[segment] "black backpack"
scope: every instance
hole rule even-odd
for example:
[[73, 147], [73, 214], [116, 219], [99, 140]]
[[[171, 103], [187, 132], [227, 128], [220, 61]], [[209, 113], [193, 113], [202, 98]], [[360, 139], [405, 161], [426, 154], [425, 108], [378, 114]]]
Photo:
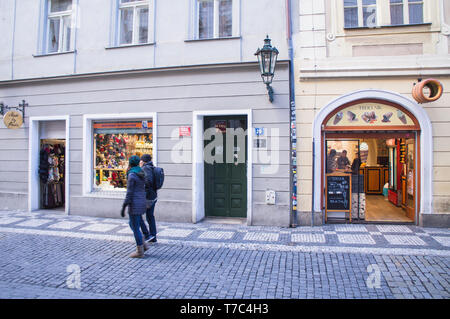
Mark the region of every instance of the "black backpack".
[[157, 167], [155, 166], [151, 169], [153, 169], [154, 185], [156, 190], [158, 190], [161, 188], [162, 188], [164, 181], [164, 172], [163, 168]]

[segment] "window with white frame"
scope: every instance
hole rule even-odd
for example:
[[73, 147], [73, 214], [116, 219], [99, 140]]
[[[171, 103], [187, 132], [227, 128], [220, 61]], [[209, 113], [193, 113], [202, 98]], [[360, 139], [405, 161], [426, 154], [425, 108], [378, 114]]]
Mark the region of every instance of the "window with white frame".
[[377, 1], [375, 0], [344, 0], [344, 12], [345, 26], [346, 28], [361, 27], [376, 27]]
[[118, 12], [117, 35], [117, 43], [120, 45], [133, 45], [150, 43], [151, 25], [150, 13], [153, 8], [151, 0], [118, 0]]
[[196, 0], [196, 38], [201, 39], [219, 38], [230, 37], [233, 35], [233, 10], [233, 0]]
[[65, 52], [73, 50], [73, 29], [72, 25], [73, 17], [73, 0], [47, 0], [46, 29], [46, 49], [46, 53], [52, 53]]
[[153, 157], [153, 118], [146, 118], [144, 119], [110, 120], [100, 120], [92, 122], [93, 128], [93, 149], [95, 160], [93, 164], [94, 176], [95, 176], [93, 188], [94, 191], [102, 191], [121, 190], [126, 189], [128, 162], [129, 158], [133, 155], [137, 155], [140, 157], [144, 154], [148, 154]]
[[[420, 24], [424, 23], [424, 6], [428, 0], [343, 0], [344, 18], [344, 27], [347, 28], [370, 27], [378, 27], [383, 25], [403, 25]], [[379, 17], [381, 21], [377, 21]]]
[[391, 25], [420, 24], [424, 22], [423, 15], [423, 0], [390, 0], [390, 11]]

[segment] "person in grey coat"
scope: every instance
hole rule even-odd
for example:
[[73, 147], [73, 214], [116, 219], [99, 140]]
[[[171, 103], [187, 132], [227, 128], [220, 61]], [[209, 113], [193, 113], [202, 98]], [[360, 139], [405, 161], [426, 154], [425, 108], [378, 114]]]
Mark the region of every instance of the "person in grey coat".
[[143, 224], [142, 215], [146, 213], [146, 203], [145, 178], [144, 172], [139, 166], [140, 158], [134, 154], [129, 160], [129, 165], [130, 169], [127, 173], [127, 191], [125, 200], [122, 207], [121, 216], [124, 217], [126, 208], [128, 205], [129, 223], [131, 229], [132, 229], [135, 239], [137, 247], [136, 252], [129, 256], [133, 258], [140, 258], [144, 257], [144, 253], [148, 248], [147, 244], [143, 241], [143, 236], [140, 230], [141, 225]]

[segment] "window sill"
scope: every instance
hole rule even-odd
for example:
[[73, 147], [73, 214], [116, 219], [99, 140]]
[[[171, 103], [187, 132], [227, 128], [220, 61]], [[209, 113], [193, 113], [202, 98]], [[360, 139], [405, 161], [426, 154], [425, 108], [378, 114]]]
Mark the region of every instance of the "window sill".
[[126, 190], [97, 190], [87, 193], [83, 194], [83, 197], [100, 198], [119, 199], [124, 199], [126, 195]]
[[36, 54], [31, 55], [36, 58], [41, 57], [54, 56], [59, 55], [63, 55], [76, 53], [76, 50], [71, 50], [73, 51], [58, 52], [52, 53]]
[[230, 37], [223, 37], [213, 38], [195, 39], [189, 39], [183, 41], [185, 42], [200, 42], [205, 41], [226, 40], [239, 39], [242, 37], [238, 36], [232, 36]]
[[394, 28], [409, 27], [426, 26], [430, 26], [433, 24], [431, 23], [420, 23], [418, 24], [409, 24], [391, 25], [386, 25], [371, 27], [366, 27], [368, 26], [362, 27], [344, 27], [344, 30], [352, 31], [353, 30], [360, 30], [371, 29], [390, 28]]
[[155, 42], [148, 42], [150, 43], [136, 44], [131, 44], [115, 46], [105, 47], [106, 50], [118, 49], [125, 48], [136, 47], [151, 46], [155, 45]]

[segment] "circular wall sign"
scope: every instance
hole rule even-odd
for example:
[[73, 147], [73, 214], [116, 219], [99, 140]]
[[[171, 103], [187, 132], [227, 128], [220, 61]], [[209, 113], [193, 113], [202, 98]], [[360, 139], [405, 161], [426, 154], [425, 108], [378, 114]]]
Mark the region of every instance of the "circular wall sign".
[[23, 119], [21, 113], [16, 111], [8, 111], [4, 116], [3, 120], [7, 128], [12, 129], [17, 129], [21, 127], [23, 123]]

